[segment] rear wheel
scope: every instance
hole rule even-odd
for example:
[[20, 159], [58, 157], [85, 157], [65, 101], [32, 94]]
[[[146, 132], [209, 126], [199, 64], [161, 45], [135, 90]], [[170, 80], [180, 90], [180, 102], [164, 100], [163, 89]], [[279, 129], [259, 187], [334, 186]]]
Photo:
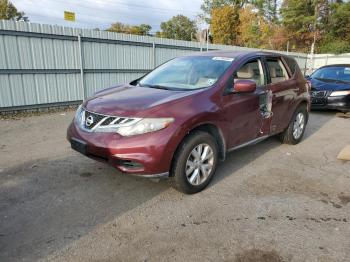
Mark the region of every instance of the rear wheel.
[[208, 185], [216, 170], [218, 158], [218, 147], [216, 142], [210, 134], [200, 131], [195, 131], [183, 140], [173, 160], [172, 175], [174, 178], [175, 186], [179, 191], [190, 194], [198, 192], [204, 189]]
[[280, 139], [282, 143], [291, 144], [296, 144], [300, 142], [302, 138], [305, 131], [305, 128], [308, 121], [308, 112], [305, 106], [299, 106], [297, 110], [295, 112], [288, 126], [284, 132], [280, 134]]

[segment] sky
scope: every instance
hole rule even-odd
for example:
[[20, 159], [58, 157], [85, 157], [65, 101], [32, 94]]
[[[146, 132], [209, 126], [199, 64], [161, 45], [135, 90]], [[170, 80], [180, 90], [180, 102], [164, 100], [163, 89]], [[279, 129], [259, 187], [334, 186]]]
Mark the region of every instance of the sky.
[[[152, 26], [152, 32], [159, 31], [160, 23], [168, 20], [173, 16], [180, 14], [185, 15], [195, 20], [200, 12], [200, 6], [203, 0], [147, 0], [143, 1], [131, 0], [43, 0], [11, 0], [18, 10], [25, 12], [31, 22], [35, 23], [54, 24], [71, 27], [88, 28], [94, 28], [107, 29], [112, 23], [117, 21], [134, 25], [144, 23]], [[63, 19], [64, 11], [76, 12], [76, 22], [68, 22]]]

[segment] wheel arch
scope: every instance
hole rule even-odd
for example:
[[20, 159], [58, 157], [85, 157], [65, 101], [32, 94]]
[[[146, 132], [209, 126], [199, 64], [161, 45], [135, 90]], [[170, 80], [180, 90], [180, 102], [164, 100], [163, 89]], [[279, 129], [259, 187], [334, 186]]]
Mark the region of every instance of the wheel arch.
[[[176, 156], [180, 146], [186, 137], [187, 137], [191, 134], [196, 131], [201, 131], [206, 132], [213, 136], [218, 146], [219, 154], [219, 158], [221, 161], [225, 160], [226, 154], [226, 142], [223, 134], [220, 128], [215, 125], [216, 124], [208, 123], [201, 123], [189, 130], [178, 145], [173, 155], [171, 163], [171, 167], [170, 170], [172, 170], [173, 162], [175, 161], [173, 161]], [[170, 175], [172, 175], [172, 172], [170, 172]]]
[[219, 158], [220, 160], [224, 160], [225, 159], [226, 151], [226, 144], [224, 136], [221, 130], [216, 125], [209, 123], [204, 123], [206, 124], [201, 124], [192, 129], [188, 134], [189, 134], [195, 131], [201, 131], [206, 132], [213, 136], [215, 140], [217, 143], [219, 150]]
[[296, 107], [297, 108], [302, 105], [306, 106], [308, 108], [310, 107], [308, 106], [309, 104], [307, 100], [308, 99], [303, 99], [301, 100], [300, 100]]
[[307, 99], [302, 99], [296, 106], [294, 111], [292, 115], [293, 118], [294, 113], [299, 107], [304, 106], [306, 107], [308, 113], [310, 110], [310, 104]]
[[286, 122], [286, 126], [283, 127], [283, 130], [288, 127], [288, 125], [292, 119], [296, 111], [300, 106], [304, 106], [306, 107], [308, 112], [310, 111], [310, 106], [308, 105], [310, 105], [307, 99], [305, 98], [303, 98], [301, 99], [295, 103], [293, 108], [295, 109], [292, 112], [291, 110], [288, 116], [287, 115], [288, 122]]

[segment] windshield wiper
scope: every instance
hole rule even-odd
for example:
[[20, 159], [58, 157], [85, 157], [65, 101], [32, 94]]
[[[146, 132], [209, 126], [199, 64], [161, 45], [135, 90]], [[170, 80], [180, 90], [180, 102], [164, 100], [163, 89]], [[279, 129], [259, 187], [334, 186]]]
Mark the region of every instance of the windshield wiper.
[[159, 85], [145, 84], [139, 84], [138, 86], [142, 87], [146, 87], [160, 89], [168, 90], [168, 88], [164, 86]]
[[168, 87], [160, 85], [144, 84], [140, 85], [142, 84], [139, 84], [140, 87], [146, 87], [160, 89], [166, 90], [177, 91], [181, 90], [183, 89]]
[[164, 86], [158, 85], [147, 85], [150, 86], [152, 88], [161, 89], [166, 90], [170, 90], [170, 88]]

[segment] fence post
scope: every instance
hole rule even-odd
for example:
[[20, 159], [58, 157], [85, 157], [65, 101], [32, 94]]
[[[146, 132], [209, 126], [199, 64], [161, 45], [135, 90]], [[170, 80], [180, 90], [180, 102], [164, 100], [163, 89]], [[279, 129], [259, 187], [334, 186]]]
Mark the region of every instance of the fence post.
[[325, 65], [328, 65], [328, 55], [327, 53], [326, 58]]
[[83, 99], [86, 99], [87, 95], [84, 83], [84, 73], [83, 56], [83, 52], [82, 43], [81, 34], [78, 34], [78, 40], [79, 52], [80, 66], [80, 70], [81, 86], [83, 93]]
[[156, 52], [155, 47], [156, 49], [155, 44], [155, 42], [153, 42], [152, 45], [153, 59], [153, 70], [156, 66]]

